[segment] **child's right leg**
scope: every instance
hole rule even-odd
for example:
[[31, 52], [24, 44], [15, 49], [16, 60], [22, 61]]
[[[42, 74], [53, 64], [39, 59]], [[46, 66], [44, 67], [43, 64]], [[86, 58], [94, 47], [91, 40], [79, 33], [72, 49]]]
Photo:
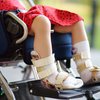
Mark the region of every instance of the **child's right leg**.
[[[66, 72], [61, 72], [60, 74], [57, 70], [57, 69], [54, 56], [52, 53], [51, 36], [50, 29], [51, 31], [51, 26], [50, 22], [47, 17], [43, 16], [44, 15], [41, 15], [37, 16], [34, 20], [32, 24], [32, 28], [31, 26], [32, 31], [34, 34], [35, 39], [34, 42], [34, 49], [36, 52], [32, 52], [33, 58], [32, 60], [33, 64], [37, 69], [38, 74], [40, 79], [42, 79], [49, 84], [53, 85], [59, 88], [66, 89], [78, 88], [82, 86], [83, 84], [82, 80], [81, 79], [77, 79], [70, 75]], [[34, 56], [37, 52], [38, 56], [38, 58], [37, 56], [34, 60]], [[32, 33], [31, 35], [33, 35]]]
[[72, 34], [72, 40], [74, 49], [73, 52], [74, 53], [73, 57], [77, 67], [77, 69], [81, 77], [81, 78], [85, 84], [96, 83], [96, 82], [100, 82], [100, 67], [97, 67], [93, 66], [91, 59], [90, 48], [87, 36], [84, 25], [84, 22], [82, 21], [80, 21], [70, 26], [55, 26], [55, 30], [59, 32], [65, 32], [63, 33], [71, 32]]

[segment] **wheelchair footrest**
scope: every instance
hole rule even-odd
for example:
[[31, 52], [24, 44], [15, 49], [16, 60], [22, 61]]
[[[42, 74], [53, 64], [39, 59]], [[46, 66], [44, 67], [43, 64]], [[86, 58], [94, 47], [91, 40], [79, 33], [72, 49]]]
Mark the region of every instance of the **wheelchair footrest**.
[[81, 90], [86, 98], [88, 99], [86, 100], [99, 100], [100, 98], [100, 97], [97, 99], [95, 99], [93, 95], [99, 92], [100, 92], [100, 82], [98, 83], [93, 84], [85, 85], [81, 88]]
[[48, 97], [52, 98], [65, 99], [69, 99], [82, 97], [84, 94], [82, 92], [81, 93], [79, 89], [69, 90], [59, 90], [59, 91], [55, 89], [51, 89], [44, 86], [42, 84], [40, 80], [35, 80], [37, 81], [28, 82], [28, 86], [29, 88], [30, 94], [37, 96]]
[[93, 94], [98, 93], [96, 92], [100, 92], [100, 83], [93, 84], [84, 86], [78, 89], [66, 90], [61, 90], [51, 89], [44, 86], [43, 85], [40, 80], [34, 80], [36, 81], [32, 81], [28, 82], [28, 85], [30, 94], [37, 96], [47, 97], [52, 98], [62, 99], [66, 99], [67, 100], [67, 99], [80, 98], [84, 96], [89, 100], [95, 100], [93, 96]]
[[34, 80], [36, 81], [28, 82], [28, 86], [29, 88], [30, 94], [38, 96], [48, 97], [52, 97], [53, 98], [58, 97], [59, 92], [55, 90], [47, 88], [48, 87], [43, 86], [43, 85], [40, 80]]

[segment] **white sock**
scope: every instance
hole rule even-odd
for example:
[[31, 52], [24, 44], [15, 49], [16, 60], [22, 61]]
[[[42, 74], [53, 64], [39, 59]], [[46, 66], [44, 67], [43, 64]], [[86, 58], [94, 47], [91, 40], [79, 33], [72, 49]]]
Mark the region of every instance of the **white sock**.
[[90, 47], [88, 41], [81, 41], [83, 42], [79, 42], [73, 45], [73, 47], [77, 50], [74, 50], [78, 53], [80, 53], [84, 51], [88, 51], [89, 55], [90, 53]]
[[[74, 49], [74, 53], [78, 53], [85, 52], [86, 51], [90, 57], [90, 47], [88, 41], [81, 41], [83, 42], [79, 42], [73, 45]], [[86, 82], [90, 80], [91, 78], [91, 71], [90, 73], [89, 69], [85, 69], [87, 70], [82, 71], [80, 74], [81, 77], [84, 82]], [[80, 60], [74, 63], [76, 63], [77, 66], [80, 62], [80, 64], [86, 61], [87, 59], [83, 60]], [[92, 59], [89, 59], [91, 63], [92, 63], [91, 60]], [[91, 65], [90, 67], [92, 67]]]

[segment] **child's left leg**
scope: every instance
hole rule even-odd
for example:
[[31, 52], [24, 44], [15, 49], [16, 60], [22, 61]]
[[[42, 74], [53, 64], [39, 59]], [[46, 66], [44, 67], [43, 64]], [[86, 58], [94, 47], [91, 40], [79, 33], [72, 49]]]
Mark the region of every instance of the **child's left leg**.
[[56, 26], [54, 27], [55, 31], [63, 33], [68, 32], [72, 32], [72, 36], [73, 48], [74, 48], [73, 53], [74, 53], [73, 57], [77, 66], [77, 69], [81, 77], [84, 82], [84, 83], [88, 84], [89, 83], [99, 82], [100, 80], [100, 68], [98, 68], [92, 65], [90, 53], [90, 49], [86, 33], [84, 26], [84, 25], [83, 21], [80, 21], [75, 24], [67, 27], [68, 26]]

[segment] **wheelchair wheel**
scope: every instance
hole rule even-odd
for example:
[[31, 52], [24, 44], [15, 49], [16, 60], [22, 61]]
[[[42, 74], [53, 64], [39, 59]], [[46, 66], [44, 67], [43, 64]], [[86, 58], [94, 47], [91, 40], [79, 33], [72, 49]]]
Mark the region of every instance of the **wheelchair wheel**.
[[[28, 84], [20, 84], [18, 85], [19, 89], [16, 91], [14, 91], [14, 93], [16, 100], [41, 100], [41, 98], [37, 96], [30, 95], [27, 85]], [[6, 96], [4, 94], [0, 96], [0, 100], [8, 100]]]

